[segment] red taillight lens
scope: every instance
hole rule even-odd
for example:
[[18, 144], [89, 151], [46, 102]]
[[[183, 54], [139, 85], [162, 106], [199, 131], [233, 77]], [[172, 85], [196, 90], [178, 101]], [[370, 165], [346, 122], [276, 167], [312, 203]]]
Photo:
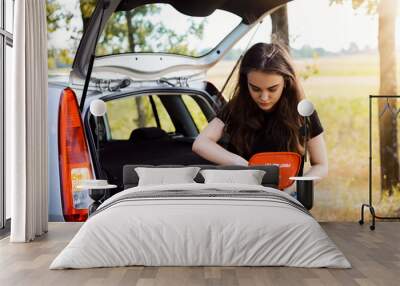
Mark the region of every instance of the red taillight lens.
[[66, 221], [86, 221], [88, 214], [88, 206], [91, 202], [87, 190], [81, 190], [76, 188], [80, 181], [86, 179], [92, 179], [92, 168], [87, 145], [80, 112], [77, 100], [74, 92], [71, 88], [67, 88], [62, 91], [59, 112], [59, 156], [62, 204], [64, 217]]

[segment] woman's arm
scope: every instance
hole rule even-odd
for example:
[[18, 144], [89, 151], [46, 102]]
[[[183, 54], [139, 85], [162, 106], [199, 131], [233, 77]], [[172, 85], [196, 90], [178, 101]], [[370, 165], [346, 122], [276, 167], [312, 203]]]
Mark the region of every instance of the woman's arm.
[[303, 176], [317, 176], [322, 178], [328, 175], [328, 161], [326, 147], [325, 142], [323, 136], [323, 132], [317, 136], [313, 138], [308, 141], [308, 151], [309, 151], [311, 167]]
[[228, 151], [215, 142], [219, 141], [223, 134], [224, 124], [219, 118], [215, 118], [210, 121], [206, 128], [201, 132], [193, 143], [192, 150], [199, 155], [209, 161], [222, 165], [243, 165], [247, 166], [248, 164], [247, 160], [238, 155]]

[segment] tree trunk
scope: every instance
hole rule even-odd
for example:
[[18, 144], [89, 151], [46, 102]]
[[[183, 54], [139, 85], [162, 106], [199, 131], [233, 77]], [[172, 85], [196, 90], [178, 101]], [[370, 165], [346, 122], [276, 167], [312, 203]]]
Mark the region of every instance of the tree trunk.
[[[130, 11], [125, 12], [125, 13], [127, 24], [128, 41], [129, 47], [130, 52], [135, 52], [135, 44], [134, 37], [135, 29], [132, 23], [133, 18], [134, 16], [134, 12]], [[136, 106], [138, 117], [137, 121], [138, 127], [144, 127], [146, 123], [146, 117], [144, 104], [142, 98], [143, 97], [135, 97]]]
[[[397, 0], [385, 0], [380, 2], [378, 7], [379, 19], [379, 32], [378, 36], [379, 42], [380, 74], [380, 95], [395, 95], [397, 91], [396, 68], [395, 30], [396, 10]], [[388, 109], [386, 109], [379, 121], [380, 154], [381, 176], [381, 191], [388, 191], [391, 195], [400, 181], [399, 170], [397, 133], [397, 117]], [[396, 103], [396, 99], [390, 99], [389, 101], [383, 100], [379, 100], [378, 110], [381, 115], [385, 108], [385, 104], [389, 103], [392, 110], [397, 110]]]
[[82, 13], [83, 32], [83, 34], [86, 32], [88, 24], [89, 24], [90, 17], [85, 17]]
[[128, 39], [129, 46], [130, 50], [130, 52], [134, 53], [135, 51], [135, 47], [134, 36], [135, 30], [132, 24], [133, 14], [131, 11], [126, 11], [125, 14], [127, 23]]
[[270, 15], [272, 24], [271, 42], [279, 41], [280, 43], [285, 45], [285, 46], [289, 51], [289, 41], [288, 20], [287, 5], [282, 6], [282, 7], [275, 11]]
[[89, 23], [90, 18], [96, 4], [96, 0], [80, 0], [80, 7], [82, 20], [83, 26], [83, 32], [84, 34], [87, 29], [87, 27]]
[[145, 107], [142, 98], [143, 97], [137, 96], [135, 98], [137, 112], [138, 116], [136, 124], [137, 122], [138, 127], [145, 127], [146, 125], [146, 112]]

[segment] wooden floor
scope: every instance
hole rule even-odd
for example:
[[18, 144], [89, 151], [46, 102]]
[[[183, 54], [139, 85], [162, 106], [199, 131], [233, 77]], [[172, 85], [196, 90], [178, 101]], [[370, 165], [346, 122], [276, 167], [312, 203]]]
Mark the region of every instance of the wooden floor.
[[375, 231], [370, 231], [367, 225], [361, 226], [356, 223], [320, 223], [334, 242], [335, 242], [352, 264], [353, 268], [348, 270], [338, 269], [314, 269], [279, 267], [131, 267], [76, 270], [48, 270], [49, 264], [62, 249], [82, 225], [78, 223], [50, 223], [48, 234], [32, 243], [24, 244], [10, 244], [8, 237], [0, 241], [0, 286], [35, 285], [66, 285], [70, 286], [105, 285], [165, 285], [169, 286], [190, 285], [258, 285], [380, 285], [385, 286], [400, 285], [400, 222], [379, 222]]

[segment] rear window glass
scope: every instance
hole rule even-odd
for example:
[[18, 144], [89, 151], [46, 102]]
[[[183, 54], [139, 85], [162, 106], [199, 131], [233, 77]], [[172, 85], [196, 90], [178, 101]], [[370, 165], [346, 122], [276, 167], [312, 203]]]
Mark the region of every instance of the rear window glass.
[[[107, 118], [110, 131], [110, 138], [114, 140], [128, 140], [132, 131], [138, 128], [145, 127], [158, 127], [156, 121], [154, 113], [152, 109], [149, 96], [142, 96], [140, 97], [127, 97], [106, 102], [107, 106]], [[151, 96], [154, 100], [160, 121], [162, 129], [167, 132], [175, 132], [175, 128], [170, 117], [158, 96]]]
[[205, 128], [208, 123], [207, 119], [205, 115], [198, 104], [192, 96], [183, 94], [185, 95], [182, 95], [182, 98], [189, 112], [199, 131], [200, 132]]
[[[97, 46], [96, 55], [101, 56], [115, 54], [139, 52], [148, 52], [169, 53], [199, 57], [207, 53], [220, 43], [241, 21], [240, 17], [232, 13], [221, 10], [217, 10], [207, 17], [194, 17], [188, 16], [179, 12], [169, 4], [148, 4], [136, 8], [130, 11], [115, 11], [108, 21]], [[217, 25], [218, 29], [214, 29]]]

